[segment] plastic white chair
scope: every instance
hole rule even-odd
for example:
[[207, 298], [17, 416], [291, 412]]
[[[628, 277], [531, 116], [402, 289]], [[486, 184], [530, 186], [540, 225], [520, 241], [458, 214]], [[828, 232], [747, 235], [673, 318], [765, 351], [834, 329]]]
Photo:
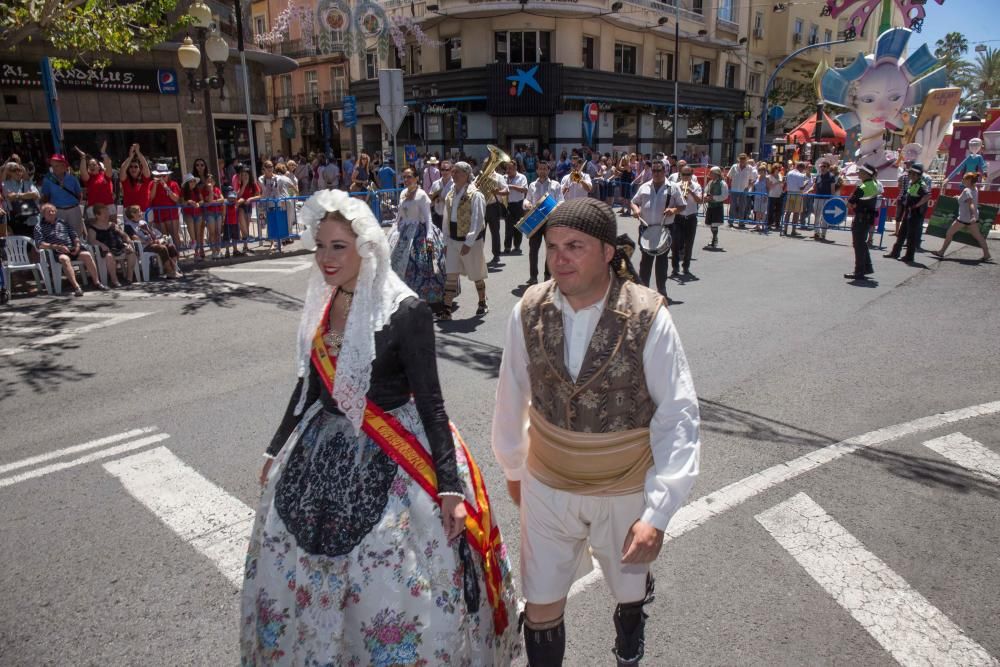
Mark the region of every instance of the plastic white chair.
[[137, 270], [141, 272], [141, 279], [145, 282], [149, 282], [151, 273], [151, 265], [154, 260], [158, 267], [161, 277], [165, 270], [159, 255], [157, 253], [144, 251], [141, 242], [137, 241], [133, 241], [139, 260], [137, 264]]
[[41, 281], [45, 288], [47, 294], [53, 294], [53, 287], [51, 281], [44, 251], [39, 253], [39, 262], [31, 262], [29, 248], [34, 247], [33, 239], [23, 236], [9, 236], [6, 240], [5, 254], [7, 259], [3, 266], [4, 284], [10, 286], [10, 277], [13, 272], [31, 270], [37, 282]]
[[[49, 249], [44, 251], [49, 268], [51, 272], [54, 292], [57, 295], [62, 293], [62, 274], [63, 268], [61, 263], [57, 260], [57, 256], [53, 250]], [[79, 283], [82, 287], [87, 285], [89, 277], [81, 259], [71, 260], [71, 265], [75, 271], [79, 271], [80, 279]], [[88, 244], [81, 242], [81, 249], [89, 251], [96, 258]]]
[[[98, 246], [87, 243], [82, 245], [90, 252], [97, 266], [100, 279], [102, 283], [106, 285], [110, 284], [108, 280], [108, 272], [104, 259], [101, 255]], [[133, 271], [132, 280], [138, 282], [142, 279], [138, 260]], [[116, 265], [123, 264], [127, 267], [127, 259], [124, 254], [120, 257], [116, 258]]]

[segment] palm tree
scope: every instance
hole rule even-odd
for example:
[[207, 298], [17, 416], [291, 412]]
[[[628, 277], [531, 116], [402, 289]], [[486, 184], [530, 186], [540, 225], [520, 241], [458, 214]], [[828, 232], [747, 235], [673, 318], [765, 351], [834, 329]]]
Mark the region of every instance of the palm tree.
[[959, 81], [969, 73], [970, 64], [962, 58], [968, 51], [968, 41], [964, 35], [958, 32], [950, 32], [942, 39], [937, 40], [934, 54], [947, 69], [949, 86], [960, 85]]
[[967, 96], [963, 99], [962, 108], [966, 111], [974, 111], [981, 117], [985, 117], [987, 107], [1000, 101], [1000, 49], [991, 48], [987, 47], [984, 51], [977, 52], [975, 61], [957, 83], [966, 89]]

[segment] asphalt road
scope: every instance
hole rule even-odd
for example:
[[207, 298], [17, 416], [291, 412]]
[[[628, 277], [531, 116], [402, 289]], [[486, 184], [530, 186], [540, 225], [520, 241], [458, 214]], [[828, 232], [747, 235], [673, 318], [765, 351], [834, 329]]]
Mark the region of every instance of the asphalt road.
[[[875, 256], [876, 283], [862, 286], [841, 279], [853, 264], [848, 232], [832, 232], [836, 245], [723, 229], [723, 253], [700, 250], [708, 231], [702, 226], [692, 269], [699, 280], [670, 283], [671, 310], [686, 349], [702, 405], [702, 470], [690, 502], [672, 522], [664, 552], [656, 563], [657, 597], [650, 609], [646, 665], [996, 664], [1000, 651], [1000, 559], [996, 550], [1000, 512], [1000, 311], [1000, 266], [975, 263], [979, 250], [956, 245], [945, 262], [922, 253], [916, 267]], [[256, 474], [293, 384], [294, 337], [310, 258], [294, 256], [196, 272], [183, 282], [150, 284], [82, 297], [20, 299], [0, 314], [0, 577], [6, 602], [0, 610], [0, 665], [195, 665], [236, 664], [240, 566], [247, 522], [258, 497]], [[519, 558], [517, 516], [488, 446], [493, 396], [505, 322], [527, 279], [527, 256], [510, 256], [488, 282], [491, 313], [477, 320], [472, 285], [467, 283], [455, 321], [439, 325], [439, 361], [447, 407], [482, 466], [514, 563]], [[587, 575], [569, 600], [567, 665], [612, 665], [612, 604], [600, 576]]]

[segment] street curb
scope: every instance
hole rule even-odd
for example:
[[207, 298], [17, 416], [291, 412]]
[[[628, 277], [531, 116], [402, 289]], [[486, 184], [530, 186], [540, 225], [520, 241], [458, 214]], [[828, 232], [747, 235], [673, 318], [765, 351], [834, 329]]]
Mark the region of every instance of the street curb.
[[195, 258], [190, 256], [180, 258], [179, 266], [183, 272], [194, 271], [251, 263], [276, 259], [292, 258], [312, 254], [311, 251], [298, 246], [295, 250], [279, 252], [275, 249], [259, 248], [243, 257], [234, 257], [212, 260]]

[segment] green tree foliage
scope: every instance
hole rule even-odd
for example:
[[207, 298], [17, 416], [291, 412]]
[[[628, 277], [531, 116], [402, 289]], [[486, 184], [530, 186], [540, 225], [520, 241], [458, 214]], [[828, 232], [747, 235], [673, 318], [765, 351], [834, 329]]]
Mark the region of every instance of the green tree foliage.
[[942, 39], [937, 40], [934, 54], [947, 69], [948, 77], [948, 85], [953, 86], [962, 86], [961, 82], [971, 68], [970, 64], [963, 57], [968, 51], [968, 40], [959, 32], [950, 32]]
[[984, 51], [977, 52], [975, 62], [969, 65], [968, 69], [958, 82], [965, 90], [966, 95], [963, 99], [961, 111], [974, 111], [981, 117], [985, 117], [987, 107], [1000, 105], [1000, 49], [988, 48]]
[[177, 5], [179, 0], [0, 0], [0, 43], [12, 51], [28, 43], [43, 42], [82, 60], [91, 59], [98, 63], [109, 55], [130, 55], [164, 41], [175, 32], [187, 20], [171, 21], [167, 18]]

